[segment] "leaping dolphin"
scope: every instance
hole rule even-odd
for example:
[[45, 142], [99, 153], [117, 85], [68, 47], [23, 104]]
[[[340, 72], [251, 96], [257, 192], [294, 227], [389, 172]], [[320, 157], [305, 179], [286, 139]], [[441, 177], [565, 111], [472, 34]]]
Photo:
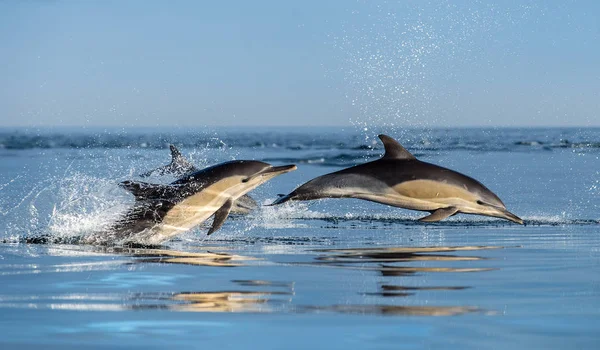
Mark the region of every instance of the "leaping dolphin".
[[[176, 177], [180, 177], [200, 170], [184, 157], [176, 146], [172, 144], [169, 144], [172, 159], [170, 163], [166, 165], [149, 171], [139, 175], [141, 177], [148, 177], [155, 174], [163, 176], [164, 175], [171, 175]], [[243, 195], [236, 200], [231, 210], [231, 214], [247, 214], [258, 208], [258, 204], [253, 198], [248, 195]]]
[[260, 161], [239, 160], [227, 162], [196, 171], [167, 185], [153, 184], [142, 182], [126, 181], [119, 184], [135, 196], [136, 202], [126, 215], [111, 228], [108, 240], [117, 243], [137, 243], [147, 245], [159, 244], [202, 223], [214, 215], [212, 226], [208, 232], [209, 235], [221, 227], [231, 211], [234, 201], [263, 183], [276, 176], [296, 169], [295, 165], [274, 166]]
[[430, 214], [418, 220], [425, 222], [436, 222], [458, 213], [485, 215], [509, 220], [522, 225], [524, 221], [507, 210], [504, 204], [499, 197], [475, 179], [452, 170], [418, 160], [394, 139], [385, 135], [378, 135], [385, 147], [385, 154], [378, 160], [362, 164], [318, 177], [300, 186], [289, 194], [279, 198], [272, 205], [282, 204], [290, 200], [311, 200], [325, 198], [357, 198], [407, 209], [431, 212]]

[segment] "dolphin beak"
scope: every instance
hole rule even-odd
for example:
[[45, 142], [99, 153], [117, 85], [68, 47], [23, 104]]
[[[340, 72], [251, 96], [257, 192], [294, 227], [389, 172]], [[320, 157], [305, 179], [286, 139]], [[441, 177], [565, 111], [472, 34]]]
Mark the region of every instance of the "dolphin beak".
[[501, 211], [501, 215], [498, 216], [501, 217], [516, 223], [519, 224], [523, 225], [524, 223], [522, 219], [505, 209]]
[[264, 174], [269, 173], [276, 173], [281, 174], [296, 170], [297, 168], [297, 166], [293, 164], [289, 165], [277, 166], [272, 166], [271, 168], [267, 169], [263, 172]]

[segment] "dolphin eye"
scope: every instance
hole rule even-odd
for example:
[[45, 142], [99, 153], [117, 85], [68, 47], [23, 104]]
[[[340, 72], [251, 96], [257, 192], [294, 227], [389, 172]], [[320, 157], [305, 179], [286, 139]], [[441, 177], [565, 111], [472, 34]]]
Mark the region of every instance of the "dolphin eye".
[[485, 203], [480, 200], [479, 199], [476, 203], [480, 205], [485, 205]]

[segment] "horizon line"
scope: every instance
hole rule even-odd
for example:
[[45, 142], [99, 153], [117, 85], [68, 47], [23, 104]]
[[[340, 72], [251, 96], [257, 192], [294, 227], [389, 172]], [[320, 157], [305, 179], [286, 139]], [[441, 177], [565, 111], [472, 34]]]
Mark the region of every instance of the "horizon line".
[[594, 125], [589, 124], [587, 125], [555, 125], [551, 124], [545, 125], [533, 125], [529, 124], [525, 125], [457, 125], [453, 126], [447, 125], [437, 125], [433, 126], [419, 125], [394, 126], [384, 125], [331, 125], [248, 125], [243, 125], [149, 125], [94, 125], [90, 126], [84, 125], [0, 125], [0, 129], [72, 129], [76, 128], [87, 129], [133, 129], [138, 128], [142, 129], [163, 128], [173, 129], [184, 128], [220, 128], [225, 129], [229, 128], [252, 129], [267, 128], [272, 129], [276, 128], [280, 129], [285, 128], [356, 128], [361, 129], [365, 127], [371, 129], [396, 128], [419, 129], [450, 129], [461, 128], [468, 129], [487, 128], [491, 129], [498, 128], [510, 129], [523, 128], [527, 129], [540, 128], [600, 128], [600, 124]]

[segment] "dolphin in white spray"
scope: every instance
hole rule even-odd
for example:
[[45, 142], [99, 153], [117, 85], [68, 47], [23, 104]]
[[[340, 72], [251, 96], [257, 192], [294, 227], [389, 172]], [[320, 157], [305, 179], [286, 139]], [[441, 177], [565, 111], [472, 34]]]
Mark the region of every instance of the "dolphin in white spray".
[[109, 235], [103, 239], [117, 244], [134, 243], [149, 245], [159, 244], [202, 223], [214, 215], [212, 226], [208, 232], [209, 235], [221, 227], [230, 213], [234, 202], [246, 193], [272, 178], [296, 169], [295, 165], [274, 166], [260, 161], [240, 160], [227, 162], [196, 171], [166, 185], [129, 181], [121, 182], [121, 186], [131, 192], [135, 197], [136, 201], [132, 209], [109, 230]]

